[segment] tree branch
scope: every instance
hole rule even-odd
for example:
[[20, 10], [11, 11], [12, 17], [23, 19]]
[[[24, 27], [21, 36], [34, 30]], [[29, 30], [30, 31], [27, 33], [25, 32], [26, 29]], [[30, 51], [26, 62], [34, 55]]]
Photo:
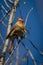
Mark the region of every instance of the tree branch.
[[5, 3], [8, 8], [11, 9], [9, 5], [7, 4], [6, 0], [4, 0]]
[[[10, 17], [8, 24], [9, 24], [11, 25], [8, 25], [7, 34], [10, 32], [11, 26], [12, 20], [13, 22], [14, 15], [16, 11], [15, 10], [15, 9], [17, 6], [19, 2], [19, 0], [15, 0], [14, 5], [14, 7], [11, 12]], [[5, 44], [2, 52], [2, 56], [1, 60], [0, 65], [4, 65], [4, 60], [6, 52], [8, 45], [9, 40], [8, 38], [5, 42]]]
[[34, 45], [30, 39], [28, 39], [27, 35], [25, 38], [29, 41], [34, 48], [39, 52], [39, 54], [43, 56], [43, 52], [42, 52]]
[[27, 52], [30, 56], [32, 60], [34, 63], [34, 65], [36, 65], [36, 63], [35, 59], [30, 50], [21, 40], [22, 45], [23, 45]]
[[29, 10], [26, 16], [25, 22], [25, 26], [26, 26], [28, 18], [30, 14], [33, 9], [33, 6], [30, 10], [30, 12]]

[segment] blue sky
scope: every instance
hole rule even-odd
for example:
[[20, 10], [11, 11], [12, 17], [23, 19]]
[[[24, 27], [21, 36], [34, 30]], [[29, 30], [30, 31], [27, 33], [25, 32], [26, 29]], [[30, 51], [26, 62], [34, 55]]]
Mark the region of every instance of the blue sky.
[[[13, 26], [15, 24], [16, 20], [17, 17], [21, 17], [21, 14], [22, 16], [22, 18], [25, 20], [27, 14], [31, 7], [33, 7], [33, 10], [28, 18], [28, 19], [26, 27], [28, 30], [30, 26], [31, 27], [30, 34], [27, 34], [29, 39], [32, 40], [32, 41], [36, 47], [38, 47], [42, 52], [43, 50], [43, 12], [42, 14], [43, 10], [43, 2], [42, 4], [43, 0], [25, 0], [27, 3], [25, 6], [22, 0], [20, 0], [20, 4], [19, 2], [20, 7], [21, 8], [17, 7], [17, 8], [14, 20], [13, 21]], [[26, 46], [27, 45], [28, 46], [32, 53], [35, 57], [35, 59], [40, 59], [42, 62], [43, 59], [41, 55], [40, 57], [40, 54], [33, 48], [31, 44], [28, 44], [30, 43], [26, 40], [23, 40]], [[2, 35], [5, 41], [6, 35], [6, 29], [1, 23], [0, 25], [0, 32]], [[21, 56], [26, 52], [22, 45], [20, 43], [19, 48], [19, 57], [23, 57]], [[6, 6], [3, 1], [4, 0], [0, 0], [0, 3], [3, 4], [4, 7], [8, 10]], [[30, 57], [28, 56], [30, 59], [29, 60], [29, 64], [27, 65], [33, 65], [33, 63]], [[9, 24], [7, 22], [8, 20], [3, 21], [6, 23], [4, 24]], [[0, 20], [2, 16], [0, 12]], [[0, 43], [1, 45], [2, 41], [0, 38]], [[20, 13], [20, 9], [21, 9], [22, 14]], [[25, 61], [23, 65], [25, 64], [26, 65], [26, 63], [25, 62], [27, 61]], [[39, 65], [39, 63], [36, 64]], [[0, 9], [1, 11], [1, 7]], [[8, 17], [7, 16], [7, 18], [8, 18]], [[4, 31], [3, 32], [3, 30], [4, 30]]]

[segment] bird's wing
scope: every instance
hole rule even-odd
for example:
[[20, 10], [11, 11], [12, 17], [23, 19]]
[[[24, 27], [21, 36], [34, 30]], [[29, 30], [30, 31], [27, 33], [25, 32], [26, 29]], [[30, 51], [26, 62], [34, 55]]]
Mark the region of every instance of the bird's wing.
[[7, 39], [8, 39], [13, 31], [14, 29], [15, 31], [16, 26], [14, 26], [10, 31], [6, 38]]

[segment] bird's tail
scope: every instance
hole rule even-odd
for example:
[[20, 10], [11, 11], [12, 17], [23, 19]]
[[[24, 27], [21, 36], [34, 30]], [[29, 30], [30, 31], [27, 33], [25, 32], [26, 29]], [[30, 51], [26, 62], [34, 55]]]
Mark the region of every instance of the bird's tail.
[[13, 40], [10, 41], [9, 53], [10, 55], [12, 53], [13, 45]]

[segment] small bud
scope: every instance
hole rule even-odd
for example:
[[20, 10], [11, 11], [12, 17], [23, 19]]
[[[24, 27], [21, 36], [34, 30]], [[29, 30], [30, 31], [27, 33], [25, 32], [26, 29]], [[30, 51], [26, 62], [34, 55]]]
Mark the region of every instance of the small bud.
[[25, 0], [24, 3], [25, 4], [26, 4]]

